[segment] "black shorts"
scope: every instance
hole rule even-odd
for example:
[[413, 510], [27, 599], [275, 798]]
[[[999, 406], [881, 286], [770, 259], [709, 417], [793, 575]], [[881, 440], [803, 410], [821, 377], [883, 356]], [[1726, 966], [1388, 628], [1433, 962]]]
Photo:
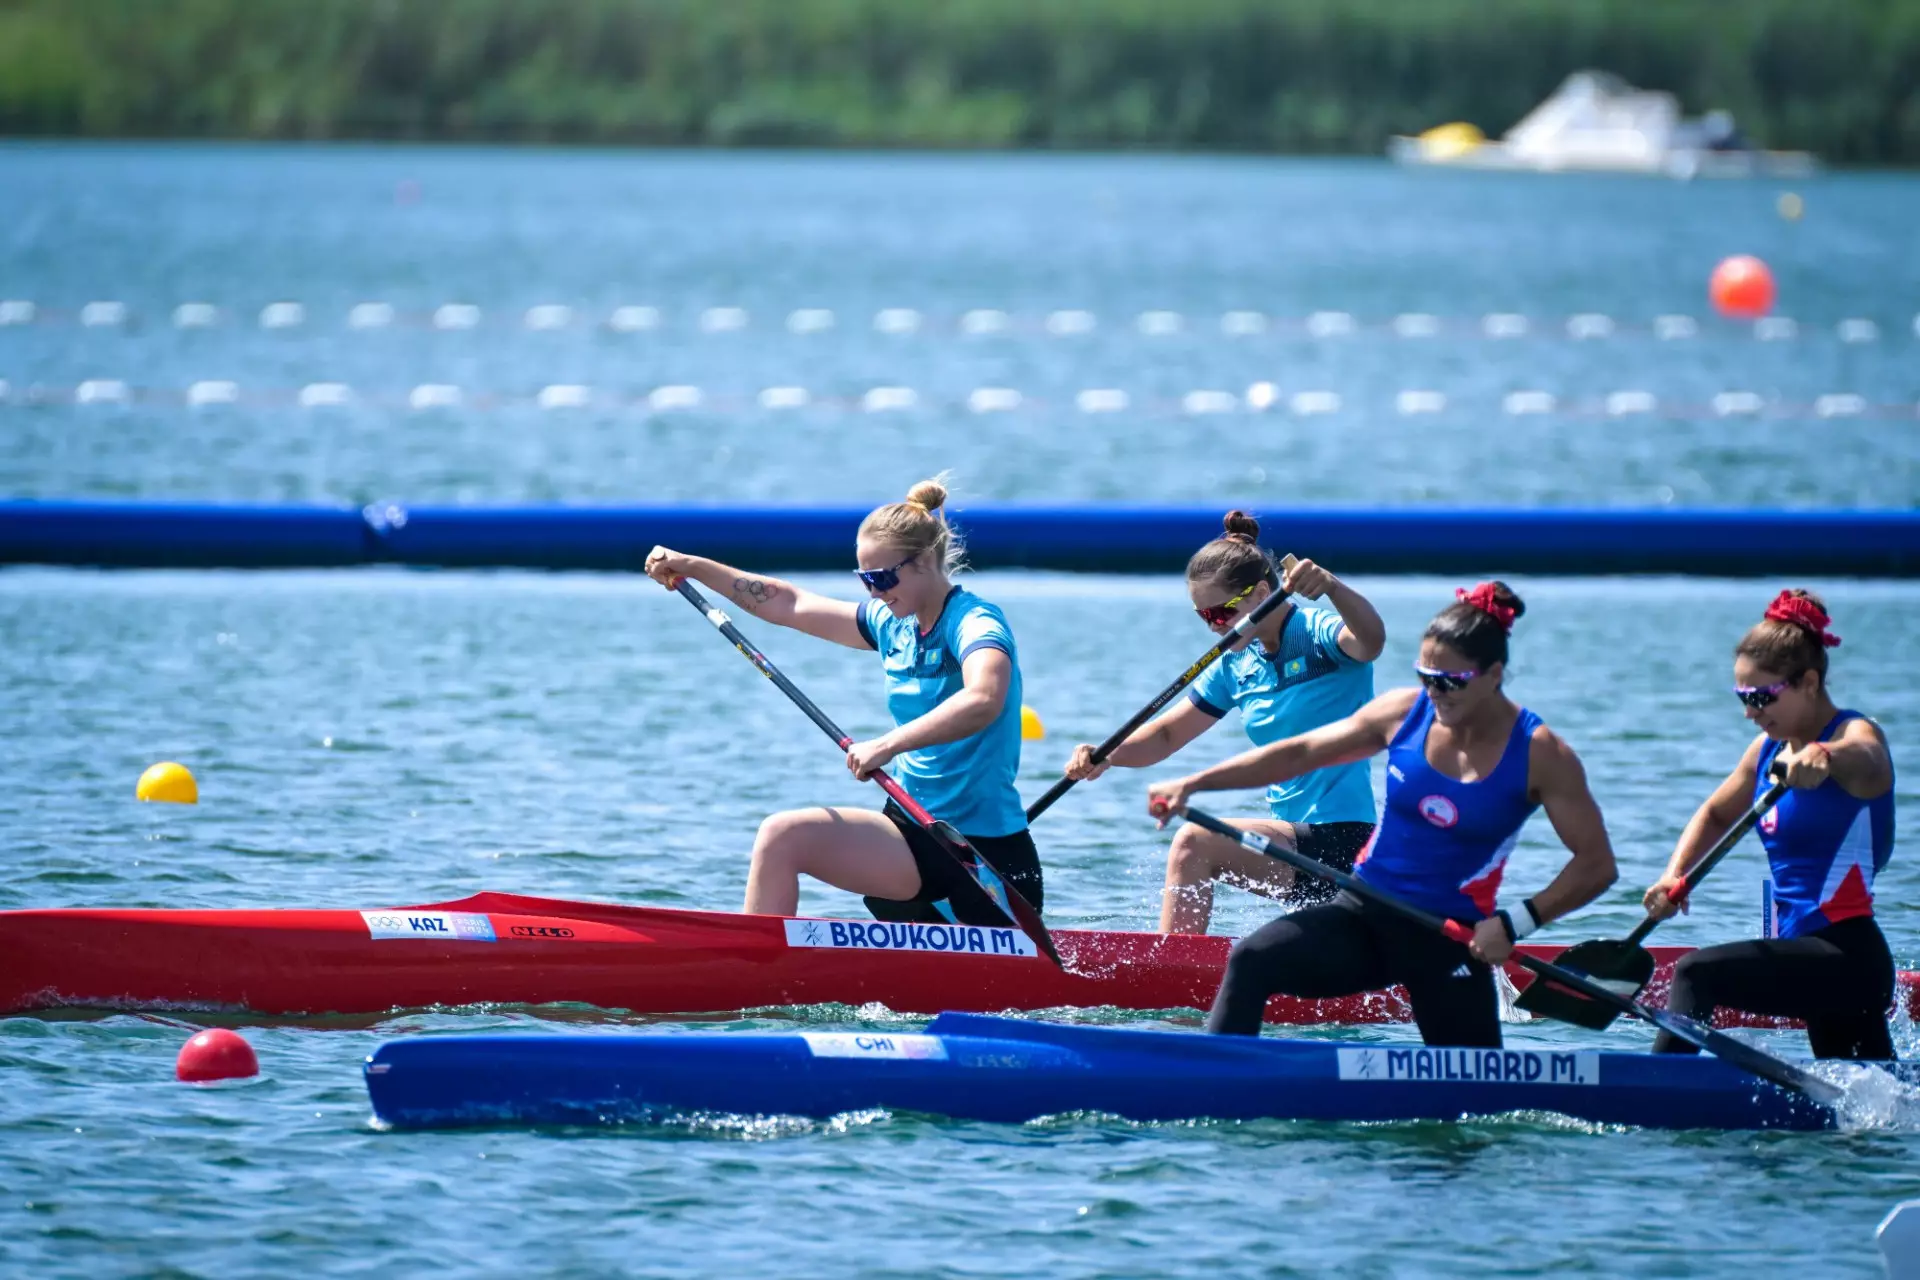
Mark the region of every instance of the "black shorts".
[[[1317, 824], [1294, 824], [1298, 851], [1336, 870], [1351, 873], [1357, 857], [1373, 837], [1375, 823], [1349, 821]], [[1340, 890], [1332, 881], [1297, 870], [1295, 882], [1280, 900], [1293, 905], [1311, 905], [1331, 901]]]
[[[867, 896], [864, 901], [871, 914], [880, 921], [914, 923], [951, 923], [997, 926], [1006, 924], [1006, 916], [965, 870], [939, 843], [890, 800], [883, 811], [900, 831], [921, 875], [921, 890], [914, 898], [902, 901]], [[1037, 851], [1028, 829], [998, 837], [966, 835], [968, 841], [1009, 886], [1018, 891], [1037, 912], [1043, 910], [1043, 881]], [[934, 904], [944, 902], [954, 915], [951, 919]]]

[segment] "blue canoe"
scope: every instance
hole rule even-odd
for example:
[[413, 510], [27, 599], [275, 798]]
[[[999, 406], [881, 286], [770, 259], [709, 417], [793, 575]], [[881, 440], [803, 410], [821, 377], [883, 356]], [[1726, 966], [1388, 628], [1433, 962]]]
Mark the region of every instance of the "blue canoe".
[[1550, 1112], [1599, 1123], [1674, 1129], [1823, 1129], [1835, 1127], [1833, 1111], [1710, 1058], [1572, 1050], [1475, 1050], [1233, 1037], [1050, 1024], [947, 1012], [921, 1033], [752, 1033], [421, 1036], [386, 1043], [366, 1060], [365, 1075], [377, 1118], [400, 1129], [508, 1124], [599, 1124], [690, 1113], [824, 1117], [873, 1107], [1003, 1123], [1074, 1112], [1105, 1113], [1142, 1121], [1269, 1118], [1353, 1121], [1443, 1120], [1517, 1112]]

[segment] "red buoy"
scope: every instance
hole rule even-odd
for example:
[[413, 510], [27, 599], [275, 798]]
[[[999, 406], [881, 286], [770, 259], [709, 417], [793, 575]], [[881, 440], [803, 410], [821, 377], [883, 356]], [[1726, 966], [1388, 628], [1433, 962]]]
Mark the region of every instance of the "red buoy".
[[1747, 255], [1737, 255], [1723, 260], [1715, 269], [1710, 279], [1709, 290], [1711, 301], [1720, 314], [1729, 318], [1750, 320], [1764, 317], [1772, 308], [1776, 293], [1775, 281], [1767, 265], [1758, 258]]
[[215, 1028], [197, 1033], [184, 1044], [175, 1063], [178, 1080], [189, 1082], [207, 1082], [228, 1079], [248, 1078], [259, 1074], [258, 1061], [254, 1051], [245, 1039], [230, 1029]]

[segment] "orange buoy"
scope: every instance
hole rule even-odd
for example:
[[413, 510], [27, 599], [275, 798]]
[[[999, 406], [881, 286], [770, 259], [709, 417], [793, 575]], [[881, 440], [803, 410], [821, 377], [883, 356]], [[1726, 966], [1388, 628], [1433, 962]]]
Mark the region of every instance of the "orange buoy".
[[1776, 286], [1771, 271], [1762, 260], [1748, 255], [1737, 255], [1721, 261], [1713, 272], [1709, 284], [1710, 299], [1716, 309], [1725, 317], [1748, 320], [1763, 317], [1772, 309], [1776, 294]]
[[214, 1028], [197, 1033], [184, 1044], [176, 1060], [176, 1075], [180, 1081], [199, 1083], [229, 1079], [249, 1078], [258, 1074], [259, 1066], [255, 1053], [246, 1040], [235, 1032], [224, 1028]]

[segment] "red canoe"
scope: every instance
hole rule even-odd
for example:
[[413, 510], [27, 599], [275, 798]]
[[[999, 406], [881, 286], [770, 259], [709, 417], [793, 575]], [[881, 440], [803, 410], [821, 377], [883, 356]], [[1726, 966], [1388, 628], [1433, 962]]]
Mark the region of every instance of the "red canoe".
[[[55, 909], [0, 911], [0, 1015], [58, 1008], [242, 1010], [266, 1015], [372, 1014], [431, 1006], [581, 1004], [648, 1014], [691, 1013], [824, 1003], [879, 1004], [903, 1014], [1109, 1006], [1130, 1009], [1205, 1009], [1212, 1000], [1232, 939], [1210, 936], [1064, 930], [1054, 933], [1069, 973], [1036, 956], [1030, 940], [1013, 930], [952, 926], [915, 926], [626, 906], [483, 893], [453, 902], [370, 910], [221, 910]], [[1398, 1022], [1407, 1012], [1397, 992], [1318, 1001], [1275, 998], [1266, 1015], [1274, 1023]], [[1920, 975], [1901, 974], [1903, 1004], [1915, 1008]], [[1683, 948], [1653, 948], [1664, 970], [1677, 958]], [[1527, 947], [1550, 958], [1559, 947]]]

